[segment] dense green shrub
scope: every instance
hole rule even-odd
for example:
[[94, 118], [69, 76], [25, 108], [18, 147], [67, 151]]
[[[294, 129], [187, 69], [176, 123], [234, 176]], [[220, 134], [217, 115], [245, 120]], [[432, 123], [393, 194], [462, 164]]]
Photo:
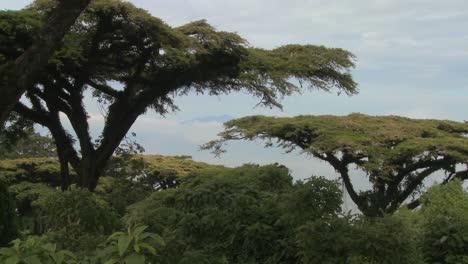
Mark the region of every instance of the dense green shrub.
[[[146, 232], [147, 226], [137, 225], [127, 229], [127, 232], [117, 232], [111, 235], [101, 247], [97, 250], [93, 259], [99, 263], [132, 264], [159, 263], [157, 257], [161, 249], [166, 245], [160, 236], [154, 233]], [[147, 262], [148, 258], [152, 261]]]
[[115, 211], [119, 216], [123, 216], [125, 214], [127, 206], [142, 200], [148, 196], [153, 192], [140, 184], [124, 179], [105, 176], [100, 178], [100, 182], [98, 186], [95, 191], [97, 195], [108, 203]]
[[61, 248], [73, 249], [76, 251], [81, 250], [86, 250], [94, 248], [109, 234], [121, 227], [121, 223], [118, 216], [110, 206], [103, 200], [96, 195], [86, 190], [76, 189], [64, 192], [58, 191], [51, 192], [37, 199], [33, 204], [36, 209], [40, 219], [42, 229], [49, 238]]
[[370, 218], [364, 217], [352, 222], [354, 231], [353, 254], [355, 259], [359, 260], [358, 263], [393, 264], [415, 264], [422, 263], [422, 258], [418, 246], [411, 229], [410, 225], [402, 219], [390, 215], [380, 218]]
[[341, 189], [339, 187], [339, 182], [328, 180], [323, 177], [313, 177], [304, 182], [299, 182], [295, 184], [293, 188], [279, 196], [278, 202], [278, 206], [282, 211], [282, 216], [281, 220], [289, 223], [294, 226], [298, 226], [308, 221], [314, 221], [320, 219], [334, 218], [341, 213], [342, 195]]
[[310, 221], [300, 226], [296, 231], [295, 243], [297, 244], [297, 253], [299, 257], [299, 263], [318, 264], [335, 264], [348, 263], [349, 259], [352, 258], [355, 240], [354, 231], [350, 223], [351, 219], [348, 217], [336, 217], [338, 218], [324, 219], [319, 219], [314, 221]]
[[164, 242], [160, 236], [144, 231], [147, 227], [139, 225], [128, 229], [127, 232], [117, 232], [113, 234], [103, 243], [96, 249], [90, 250], [79, 255], [75, 254], [70, 251], [58, 249], [56, 244], [51, 243], [46, 236], [39, 237], [35, 236], [31, 236], [23, 240], [18, 239], [13, 241], [10, 247], [6, 248], [0, 248], [0, 263], [11, 264], [99, 264], [103, 263], [108, 264], [133, 264], [160, 263], [157, 259], [158, 251], [164, 247]]
[[432, 187], [422, 198], [422, 207], [420, 213], [423, 218], [421, 225], [423, 240], [422, 242], [423, 250], [427, 262], [434, 263], [468, 263], [468, 193], [462, 189], [462, 181], [454, 181], [445, 185]]
[[[365, 264], [467, 263], [468, 211], [468, 194], [464, 191], [460, 181], [432, 188], [421, 199], [422, 207], [416, 211], [400, 210], [395, 214], [377, 218], [369, 218], [356, 215], [341, 215], [342, 195], [339, 182], [317, 177], [294, 183], [287, 168], [277, 164], [262, 166], [249, 164], [237, 168], [209, 167], [195, 171], [184, 177], [177, 188], [156, 191], [149, 188], [148, 181], [142, 182], [132, 176], [133, 165], [123, 171], [114, 170], [114, 177], [108, 176], [103, 178], [95, 193], [73, 188], [66, 193], [45, 184], [27, 182], [11, 185], [9, 189], [15, 199], [19, 225], [25, 235], [32, 234], [41, 235], [40, 239], [27, 237], [9, 248], [0, 250], [0, 263], [15, 254], [22, 257], [38, 256], [45, 263], [59, 255], [66, 259], [66, 264], [97, 264], [112, 260], [116, 263], [125, 263], [129, 261], [159, 263], [244, 263]], [[131, 227], [127, 232], [119, 232], [106, 241], [107, 235], [121, 228], [123, 223]], [[141, 235], [148, 232], [162, 235]], [[119, 219], [125, 212], [124, 223]], [[147, 229], [137, 225], [148, 225]]]
[[56, 190], [44, 184], [40, 183], [21, 182], [21, 183], [13, 185], [9, 187], [10, 192], [14, 195], [16, 205], [16, 209], [18, 214], [18, 225], [20, 230], [25, 232], [34, 234], [38, 235], [43, 233], [43, 229], [41, 225], [40, 214], [37, 210], [33, 205], [34, 202], [40, 198], [38, 197], [44, 197], [52, 192], [55, 192]]
[[0, 247], [5, 245], [16, 237], [17, 233], [17, 229], [15, 211], [15, 207], [13, 198], [4, 184], [0, 180]]
[[43, 264], [78, 264], [76, 261], [76, 256], [71, 252], [63, 250], [57, 250], [57, 246], [47, 241], [46, 237], [35, 237], [31, 236], [24, 240], [17, 239], [11, 243], [11, 247], [7, 248], [0, 248], [0, 263], [10, 264], [36, 264], [34, 263]]
[[166, 250], [162, 254], [165, 263], [290, 263], [296, 260], [294, 229], [300, 225], [311, 219], [334, 218], [339, 211], [341, 203], [341, 195], [337, 183], [320, 178], [312, 178], [308, 182], [293, 185], [287, 168], [277, 165], [260, 166], [246, 165], [235, 169], [208, 169], [191, 176], [177, 189], [154, 193], [146, 199], [130, 207], [126, 217], [127, 223], [143, 223], [149, 226], [151, 231], [162, 234], [167, 244]]

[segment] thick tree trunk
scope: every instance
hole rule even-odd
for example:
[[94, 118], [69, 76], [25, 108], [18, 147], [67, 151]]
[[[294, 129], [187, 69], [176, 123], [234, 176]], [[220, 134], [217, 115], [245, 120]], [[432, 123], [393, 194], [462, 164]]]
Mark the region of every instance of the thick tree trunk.
[[97, 186], [99, 179], [101, 175], [102, 169], [94, 165], [93, 165], [84, 169], [81, 173], [79, 177], [79, 183], [78, 183], [81, 188], [87, 189], [90, 191], [94, 191]]
[[94, 151], [83, 153], [81, 164], [80, 186], [83, 188], [87, 188], [91, 191], [94, 191], [98, 183], [100, 177], [103, 171], [114, 152], [126, 135], [140, 114], [144, 111], [145, 107], [143, 106], [135, 106], [126, 101], [116, 101], [110, 108], [109, 114], [107, 118], [106, 125], [103, 132], [103, 137], [101, 141], [101, 145]]
[[69, 171], [68, 162], [65, 155], [59, 150], [58, 149], [58, 153], [60, 165], [61, 187], [62, 191], [64, 191], [68, 189], [71, 183], [71, 181]]
[[90, 191], [94, 191], [98, 183], [98, 181], [106, 164], [102, 164], [98, 163], [97, 157], [94, 155], [87, 156], [83, 156], [81, 163], [78, 179], [78, 184], [81, 188], [85, 188]]
[[94, 191], [102, 174], [103, 171], [114, 152], [126, 135], [129, 130], [143, 110], [134, 111], [126, 102], [116, 103], [111, 109], [116, 109], [110, 113], [107, 119], [107, 123], [103, 133], [103, 137], [101, 141], [101, 145], [96, 150], [84, 152], [80, 164], [79, 181], [78, 183], [80, 187], [89, 189], [90, 191]]
[[22, 95], [29, 87], [35, 83], [39, 74], [55, 51], [59, 46], [64, 36], [69, 30], [83, 10], [86, 8], [91, 0], [60, 0], [58, 5], [51, 13], [41, 32], [39, 39], [35, 41], [31, 47], [27, 50], [18, 58], [5, 70], [0, 78], [0, 90], [2, 95], [0, 98], [0, 128], [3, 126], [10, 113]]

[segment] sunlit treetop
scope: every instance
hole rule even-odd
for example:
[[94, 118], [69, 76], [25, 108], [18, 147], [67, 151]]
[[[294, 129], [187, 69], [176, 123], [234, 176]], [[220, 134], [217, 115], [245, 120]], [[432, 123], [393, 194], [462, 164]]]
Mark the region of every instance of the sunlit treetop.
[[[225, 131], [220, 134], [221, 140], [211, 142], [211, 146], [220, 147], [219, 143], [234, 139], [267, 139], [267, 145], [272, 145], [276, 139], [279, 145], [289, 150], [299, 147], [306, 152], [321, 155], [342, 153], [357, 159], [362, 159], [364, 167], [370, 170], [394, 163], [400, 163], [408, 159], [419, 160], [434, 160], [443, 157], [462, 163], [468, 163], [468, 123], [462, 123], [451, 121], [423, 119], [413, 119], [396, 116], [370, 116], [362, 114], [352, 114], [348, 116], [334, 116], [330, 115], [318, 116], [299, 116], [291, 118], [252, 116], [229, 121], [225, 125]], [[364, 157], [372, 157], [364, 162]]]

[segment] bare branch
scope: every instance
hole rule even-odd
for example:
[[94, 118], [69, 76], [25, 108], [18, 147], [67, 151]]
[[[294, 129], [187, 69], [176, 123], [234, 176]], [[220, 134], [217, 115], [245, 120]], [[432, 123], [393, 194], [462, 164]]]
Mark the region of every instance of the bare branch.
[[123, 92], [115, 90], [110, 86], [109, 85], [96, 82], [90, 79], [86, 83], [95, 89], [109, 96], [119, 99], [123, 96]]

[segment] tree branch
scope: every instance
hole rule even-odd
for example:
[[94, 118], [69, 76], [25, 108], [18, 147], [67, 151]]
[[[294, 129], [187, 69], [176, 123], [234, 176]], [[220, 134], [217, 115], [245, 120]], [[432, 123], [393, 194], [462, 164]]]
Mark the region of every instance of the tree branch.
[[435, 166], [437, 167], [430, 167], [426, 169], [421, 172], [411, 181], [410, 182], [403, 192], [402, 192], [392, 201], [390, 207], [386, 210], [390, 212], [391, 212], [395, 210], [409, 197], [424, 180], [425, 179], [433, 173], [437, 171], [442, 168]]
[[[463, 180], [463, 181], [468, 179], [468, 170], [464, 170], [464, 171], [457, 172], [450, 176], [446, 178], [442, 184], [443, 185], [448, 183], [452, 180], [454, 179], [458, 179]], [[417, 208], [421, 203], [419, 198], [407, 204], [406, 207], [411, 210]]]
[[65, 130], [61, 125], [59, 121], [58, 112], [55, 117], [51, 116], [54, 114], [50, 113], [41, 112], [37, 110], [33, 110], [21, 103], [17, 103], [14, 109], [14, 111], [24, 117], [49, 129], [53, 136], [58, 150], [60, 149], [62, 154], [59, 154], [66, 156], [66, 158], [72, 165], [75, 169], [79, 167], [80, 162], [76, 151], [73, 147], [73, 142], [70, 137]]
[[47, 127], [50, 121], [46, 113], [45, 112], [41, 112], [38, 110], [34, 110], [30, 108], [29, 108], [22, 103], [18, 102], [13, 110], [14, 111], [20, 115], [28, 119], [45, 127]]
[[362, 212], [366, 212], [367, 204], [364, 204], [365, 200], [360, 196], [356, 192], [350, 178], [348, 169], [347, 164], [340, 160], [331, 153], [326, 153], [325, 156], [315, 152], [313, 152], [313, 155], [320, 159], [327, 161], [336, 171], [340, 173], [342, 179], [346, 189], [351, 198]]
[[87, 83], [89, 85], [95, 89], [109, 96], [111, 96], [117, 99], [119, 99], [123, 96], [123, 92], [119, 91], [116, 90], [109, 86], [105, 84], [98, 83], [92, 80], [88, 80]]
[[64, 35], [65, 35], [81, 13], [89, 4], [90, 0], [69, 0], [65, 1], [60, 1], [57, 7], [53, 9], [47, 21], [41, 31], [40, 38], [35, 41], [32, 46], [12, 63], [5, 71], [0, 81], [0, 89], [2, 92], [0, 99], [0, 127], [2, 127], [10, 112], [15, 106], [24, 92], [33, 85], [41, 71], [48, 62], [49, 58], [59, 46]]

